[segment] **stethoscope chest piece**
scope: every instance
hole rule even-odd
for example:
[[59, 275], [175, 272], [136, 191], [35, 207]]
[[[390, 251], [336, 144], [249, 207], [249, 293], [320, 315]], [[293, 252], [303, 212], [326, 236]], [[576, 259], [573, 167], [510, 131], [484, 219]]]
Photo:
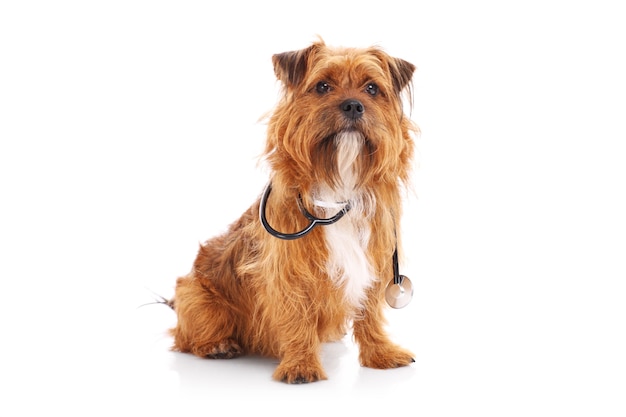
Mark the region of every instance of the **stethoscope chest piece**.
[[409, 304], [413, 296], [413, 285], [409, 278], [403, 275], [399, 275], [398, 277], [390, 281], [385, 291], [385, 298], [390, 307], [397, 309], [402, 308]]

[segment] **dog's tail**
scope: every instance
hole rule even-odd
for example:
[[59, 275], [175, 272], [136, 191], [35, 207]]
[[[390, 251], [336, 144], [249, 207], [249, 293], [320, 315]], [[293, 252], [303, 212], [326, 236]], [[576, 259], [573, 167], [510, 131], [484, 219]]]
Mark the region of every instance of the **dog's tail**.
[[166, 305], [170, 307], [173, 310], [175, 310], [175, 299], [173, 298], [167, 299], [164, 297], [151, 291], [154, 297], [155, 298], [153, 302], [146, 303], [139, 306], [139, 307], [143, 307], [147, 305], [160, 304]]

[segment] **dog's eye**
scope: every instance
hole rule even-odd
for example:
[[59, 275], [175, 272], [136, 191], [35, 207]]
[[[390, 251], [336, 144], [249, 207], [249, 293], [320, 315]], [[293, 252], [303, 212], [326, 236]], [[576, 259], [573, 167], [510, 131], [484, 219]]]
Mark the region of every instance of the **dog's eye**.
[[316, 91], [320, 94], [324, 94], [328, 93], [331, 89], [330, 85], [327, 82], [321, 81], [317, 83], [316, 87]]
[[370, 83], [366, 85], [365, 91], [372, 96], [376, 96], [378, 94], [379, 90], [379, 88], [377, 84], [373, 83]]

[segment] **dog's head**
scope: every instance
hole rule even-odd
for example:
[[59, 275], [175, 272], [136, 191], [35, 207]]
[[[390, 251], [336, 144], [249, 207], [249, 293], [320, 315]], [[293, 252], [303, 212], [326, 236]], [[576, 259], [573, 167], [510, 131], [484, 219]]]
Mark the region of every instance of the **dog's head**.
[[382, 182], [395, 184], [408, 179], [409, 166], [413, 151], [413, 140], [410, 133], [417, 130], [403, 111], [402, 93], [409, 90], [411, 78], [415, 68], [411, 63], [391, 56], [375, 47], [365, 49], [347, 48], [330, 48], [320, 41], [305, 49], [273, 55], [273, 64], [276, 75], [283, 85], [283, 95], [269, 122], [266, 154], [272, 169], [302, 189], [313, 190], [317, 187], [329, 187], [335, 191], [343, 190], [336, 195], [349, 194], [355, 190]]

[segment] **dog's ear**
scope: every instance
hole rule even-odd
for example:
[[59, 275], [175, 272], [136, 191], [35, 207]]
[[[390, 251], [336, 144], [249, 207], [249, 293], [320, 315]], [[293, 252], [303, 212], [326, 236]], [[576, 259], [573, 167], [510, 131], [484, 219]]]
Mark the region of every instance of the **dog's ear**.
[[389, 67], [393, 81], [394, 87], [397, 93], [400, 93], [407, 85], [411, 80], [416, 67], [409, 62], [399, 58], [392, 58], [388, 60]]
[[309, 47], [301, 50], [285, 52], [273, 55], [272, 60], [276, 77], [288, 87], [295, 87], [303, 80], [309, 65], [311, 55], [320, 45], [318, 42]]

